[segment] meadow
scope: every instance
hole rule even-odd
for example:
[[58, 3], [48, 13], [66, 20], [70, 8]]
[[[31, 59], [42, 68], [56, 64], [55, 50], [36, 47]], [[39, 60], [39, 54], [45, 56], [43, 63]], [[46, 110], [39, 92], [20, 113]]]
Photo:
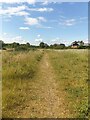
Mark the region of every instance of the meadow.
[[[39, 51], [22, 52], [10, 52], [6, 51], [1, 54], [3, 55], [2, 58], [3, 58], [2, 63], [3, 67], [2, 72], [2, 79], [3, 77], [2, 84], [2, 94], [3, 92], [2, 99], [2, 111], [3, 117], [7, 117], [16, 115], [15, 112], [15, 111], [19, 112], [17, 110], [20, 105], [24, 104], [25, 100], [26, 101], [28, 97], [28, 88], [29, 90], [28, 86], [29, 84], [29, 87], [32, 86], [32, 82], [31, 79], [33, 79], [33, 75], [34, 77], [38, 69], [38, 62], [39, 62], [41, 58], [43, 53]], [[14, 112], [12, 109], [14, 108], [16, 108]]]
[[21, 117], [30, 118], [39, 118], [43, 117], [45, 118], [49, 117], [56, 118], [87, 118], [88, 114], [88, 50], [33, 50], [30, 51], [16, 52], [3, 51], [2, 56], [3, 57], [2, 62], [3, 67], [2, 68], [2, 96], [2, 113], [3, 117], [16, 118], [23, 118]]
[[71, 114], [70, 116], [72, 116], [72, 114], [78, 118], [80, 117], [83, 118], [87, 116], [88, 116], [88, 51], [86, 50], [77, 50], [73, 49], [75, 50], [60, 51], [56, 51], [52, 52], [49, 53], [51, 62], [55, 71], [56, 75], [57, 73], [57, 77], [56, 79], [58, 82], [60, 89], [60, 90], [65, 91], [65, 98], [67, 106], [67, 109], [69, 109]]

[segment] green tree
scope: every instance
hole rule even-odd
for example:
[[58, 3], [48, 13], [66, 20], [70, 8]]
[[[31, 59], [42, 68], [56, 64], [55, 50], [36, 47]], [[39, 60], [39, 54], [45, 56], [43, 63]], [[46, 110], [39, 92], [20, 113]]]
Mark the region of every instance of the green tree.
[[11, 46], [13, 47], [11, 48], [15, 48], [19, 46], [19, 43], [13, 42]]
[[28, 41], [26, 44], [27, 47], [30, 47], [30, 43]]
[[39, 48], [44, 48], [45, 47], [45, 43], [43, 42], [41, 42], [39, 46], [41, 47]]
[[84, 42], [82, 41], [79, 42], [81, 47], [82, 46], [84, 45]]

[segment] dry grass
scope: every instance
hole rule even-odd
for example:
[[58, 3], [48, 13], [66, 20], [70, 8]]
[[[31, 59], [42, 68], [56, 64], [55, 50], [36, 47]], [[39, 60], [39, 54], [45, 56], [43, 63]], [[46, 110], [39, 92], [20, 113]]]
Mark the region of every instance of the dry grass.
[[[87, 117], [88, 110], [88, 58], [88, 54], [87, 50], [59, 50], [61, 51], [48, 50], [43, 56], [43, 52], [41, 51], [19, 52], [4, 52], [3, 55], [3, 117], [22, 117], [22, 116], [34, 118], [37, 117], [49, 117], [56, 117], [56, 116], [60, 117], [62, 115], [71, 118], [83, 117], [81, 118]], [[41, 61], [42, 55], [43, 59]], [[59, 99], [61, 100], [56, 100]], [[59, 107], [60, 104], [60, 109]]]
[[[34, 78], [38, 70], [38, 64], [42, 56], [42, 51], [38, 51], [22, 52], [9, 52], [5, 51], [4, 53], [3, 51], [3, 73], [2, 71], [3, 78], [3, 82], [2, 80], [3, 86], [2, 85], [3, 89], [2, 88], [3, 95], [3, 105], [2, 103], [3, 108], [2, 109], [3, 117], [11, 117], [18, 116], [18, 111], [19, 113], [20, 109], [24, 109], [24, 104], [28, 99], [30, 96], [28, 96], [28, 90], [30, 93], [30, 89], [33, 87], [32, 84], [34, 82], [33, 78]], [[32, 91], [31, 96], [32, 97], [33, 97], [33, 93]]]
[[65, 100], [66, 98], [66, 104], [68, 103], [67, 109], [68, 108], [71, 112], [71, 117], [87, 117], [88, 113], [88, 80], [88, 51], [86, 50], [63, 50], [59, 51], [54, 51], [49, 52], [51, 62], [56, 74], [57, 74], [57, 80], [59, 84], [61, 90], [65, 91], [66, 95]]

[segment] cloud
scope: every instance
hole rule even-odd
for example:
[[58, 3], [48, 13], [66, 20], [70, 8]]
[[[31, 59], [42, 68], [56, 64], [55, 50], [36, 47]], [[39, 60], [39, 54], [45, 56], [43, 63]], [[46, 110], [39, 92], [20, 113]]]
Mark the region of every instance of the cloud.
[[11, 43], [15, 42], [23, 44], [28, 42], [22, 38], [24, 37], [20, 36], [14, 36], [14, 37], [11, 35], [7, 33], [7, 35], [2, 34], [4, 35], [3, 36], [1, 36], [2, 40], [6, 43]]
[[50, 1], [46, 0], [41, 4], [44, 5], [48, 5], [50, 3], [48, 2]]
[[25, 24], [32, 25], [38, 25], [39, 23], [38, 19], [37, 18], [33, 18], [27, 17], [25, 19]]
[[23, 5], [21, 6], [13, 7], [9, 7], [6, 9], [0, 9], [0, 15], [4, 15], [11, 16], [15, 15], [18, 16], [26, 16], [30, 14], [24, 10], [28, 9], [27, 8], [27, 6]]
[[45, 22], [48, 21], [43, 17], [38, 17], [38, 20]]
[[39, 24], [38, 28], [49, 29], [53, 28], [53, 27], [40, 25]]
[[2, 33], [1, 37], [0, 35], [1, 40], [2, 40], [6, 43], [11, 43], [15, 42], [23, 44], [24, 43], [25, 43], [29, 42], [24, 39], [23, 38], [23, 37], [19, 35], [15, 36], [12, 35], [8, 33], [4, 32], [5, 33]]
[[62, 4], [62, 1], [56, 0], [52, 1], [54, 0], [44, 0], [46, 1], [42, 2], [42, 6], [43, 4], [44, 6], [49, 4], [50, 3], [57, 4], [55, 3]]
[[47, 20], [43, 17], [39, 16], [41, 17], [34, 18], [30, 17], [25, 17], [24, 21], [26, 22], [24, 23], [30, 26], [36, 26], [37, 28], [41, 28], [48, 29], [53, 28], [49, 26], [45, 26], [41, 23], [43, 22], [47, 22]]
[[20, 30], [29, 30], [29, 27], [19, 27]]
[[11, 41], [16, 42], [21, 42], [23, 40], [22, 37], [23, 36], [17, 36], [11, 39], [13, 40]]
[[69, 26], [75, 25], [76, 21], [75, 19], [68, 19], [70, 20], [65, 20], [64, 25]]
[[73, 18], [69, 19], [64, 16], [60, 15], [60, 19], [59, 24], [65, 26], [72, 26], [85, 21], [88, 21], [88, 17], [80, 17], [76, 19]]
[[46, 19], [43, 17], [32, 18], [30, 17], [26, 17], [25, 20], [25, 24], [30, 25], [36, 25], [40, 26], [41, 24], [41, 22], [46, 22]]
[[57, 42], [61, 39], [59, 37], [55, 37], [57, 38], [51, 40], [51, 42]]
[[87, 20], [89, 18], [87, 17], [80, 17], [81, 20]]
[[61, 25], [68, 26], [72, 26], [76, 24], [76, 19], [64, 19], [60, 21], [59, 24]]
[[41, 12], [49, 12], [53, 11], [53, 8], [39, 8], [38, 11]]
[[22, 11], [20, 12], [19, 12], [13, 15], [20, 16], [26, 16], [30, 15], [28, 12]]
[[40, 34], [38, 34], [36, 40], [35, 38], [35, 42], [42, 42], [44, 40], [42, 39]]
[[35, 42], [42, 42], [44, 40], [42, 38], [39, 38], [35, 39]]
[[35, 0], [0, 0], [0, 3], [2, 3], [12, 4], [17, 3], [24, 3], [25, 2], [29, 4], [33, 4], [37, 1]]
[[2, 34], [5, 36], [8, 35], [6, 32]]
[[51, 8], [41, 7], [43, 8], [29, 8], [28, 10], [32, 11], [41, 12], [51, 12], [55, 9]]
[[39, 34], [37, 35], [38, 39], [41, 35]]
[[[7, 16], [10, 18], [11, 16], [29, 16], [30, 15], [30, 12], [29, 11], [36, 11], [36, 12], [38, 11], [38, 12], [50, 12], [53, 11], [53, 8], [30, 8], [28, 6], [25, 5], [20, 5], [15, 7], [8, 7], [6, 9], [4, 8], [4, 9], [0, 9], [0, 15], [4, 15], [4, 17]], [[41, 20], [45, 21], [45, 19], [43, 19], [43, 17], [42, 18], [39, 17]], [[28, 10], [26, 11], [26, 10]], [[28, 11], [28, 12], [27, 11]]]

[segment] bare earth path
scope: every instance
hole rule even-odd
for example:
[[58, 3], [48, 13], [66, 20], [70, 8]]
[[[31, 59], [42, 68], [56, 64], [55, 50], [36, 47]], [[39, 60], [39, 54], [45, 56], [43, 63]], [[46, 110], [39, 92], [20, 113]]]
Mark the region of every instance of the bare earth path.
[[[18, 117], [29, 118], [35, 117], [40, 118], [63, 118], [68, 117], [68, 112], [70, 111], [66, 110], [65, 105], [64, 97], [64, 93], [61, 92], [63, 91], [58, 91], [58, 87], [59, 87], [57, 82], [56, 79], [53, 69], [50, 63], [48, 53], [45, 53], [40, 63], [39, 69], [35, 82], [33, 82], [34, 86], [33, 91], [35, 94], [33, 96], [35, 97], [31, 100], [30, 98], [29, 103], [28, 101], [26, 106], [25, 104], [25, 107], [22, 112], [19, 111], [18, 115], [20, 116]], [[27, 94], [28, 96], [30, 95], [28, 94]]]

